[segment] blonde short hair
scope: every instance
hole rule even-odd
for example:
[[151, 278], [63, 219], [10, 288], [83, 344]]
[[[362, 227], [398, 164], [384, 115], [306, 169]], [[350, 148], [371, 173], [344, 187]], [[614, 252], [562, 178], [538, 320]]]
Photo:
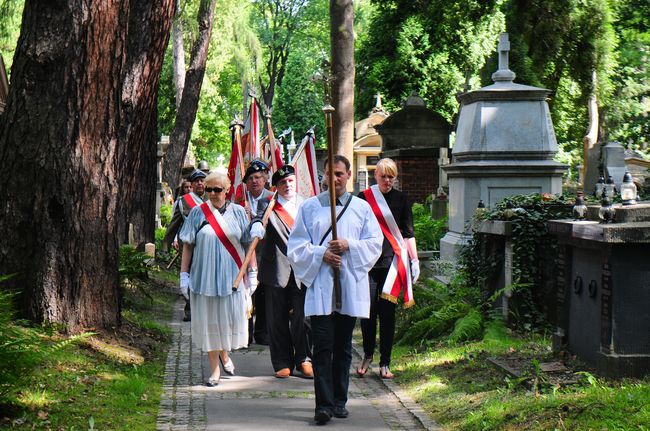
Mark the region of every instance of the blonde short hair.
[[379, 170], [385, 174], [390, 175], [396, 177], [398, 176], [398, 172], [396, 163], [392, 159], [388, 158], [383, 158], [379, 160], [376, 166], [376, 169]]
[[217, 183], [224, 188], [229, 189], [231, 185], [229, 177], [225, 174], [221, 172], [216, 171], [211, 173], [207, 176], [205, 180], [205, 184], [216, 182]]

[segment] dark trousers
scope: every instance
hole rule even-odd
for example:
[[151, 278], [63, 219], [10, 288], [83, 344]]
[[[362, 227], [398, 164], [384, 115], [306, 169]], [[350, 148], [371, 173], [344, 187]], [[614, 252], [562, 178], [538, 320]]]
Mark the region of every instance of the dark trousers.
[[313, 357], [314, 381], [316, 401], [316, 410], [325, 409], [331, 412], [334, 407], [345, 407], [348, 395], [349, 372], [352, 355], [352, 334], [356, 321], [355, 317], [334, 313], [326, 316], [311, 316], [311, 326], [314, 345], [313, 350]]
[[189, 299], [185, 299], [184, 316], [185, 319], [190, 319], [191, 317], [191, 308], [190, 301]]
[[373, 268], [369, 274], [370, 295], [371, 301], [369, 319], [361, 319], [360, 325], [362, 330], [363, 346], [365, 356], [369, 357], [373, 355], [376, 345], [376, 339], [377, 317], [379, 317], [380, 359], [379, 366], [390, 366], [390, 361], [394, 339], [395, 327], [395, 312], [396, 304], [380, 297], [381, 291], [388, 273], [389, 268]]
[[260, 284], [260, 288], [264, 290], [266, 310], [266, 319], [272, 365], [275, 371], [285, 368], [293, 369], [299, 367], [311, 354], [307, 340], [306, 327], [304, 313], [305, 289], [299, 289], [292, 274], [286, 287], [272, 286]]
[[261, 288], [259, 285], [252, 297], [252, 299], [254, 306], [254, 330], [253, 330], [255, 342], [259, 344], [269, 345], [267, 326], [265, 299], [265, 289]]

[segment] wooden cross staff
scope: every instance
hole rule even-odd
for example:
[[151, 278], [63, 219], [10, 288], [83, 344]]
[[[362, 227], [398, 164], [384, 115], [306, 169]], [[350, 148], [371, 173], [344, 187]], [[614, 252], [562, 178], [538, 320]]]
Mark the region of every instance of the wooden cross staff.
[[[336, 110], [330, 103], [331, 98], [330, 89], [330, 83], [333, 77], [330, 71], [330, 64], [327, 60], [323, 60], [322, 65], [322, 72], [316, 79], [322, 80], [324, 87], [324, 97], [325, 105], [322, 109], [325, 115], [325, 120], [327, 132], [328, 162], [327, 161], [328, 171], [328, 187], [330, 202], [330, 208], [332, 240], [337, 240], [336, 211], [336, 193], [334, 181], [334, 142], [332, 113]], [[336, 308], [341, 308], [342, 304], [342, 296], [340, 280], [340, 269], [333, 266], [333, 278]]]

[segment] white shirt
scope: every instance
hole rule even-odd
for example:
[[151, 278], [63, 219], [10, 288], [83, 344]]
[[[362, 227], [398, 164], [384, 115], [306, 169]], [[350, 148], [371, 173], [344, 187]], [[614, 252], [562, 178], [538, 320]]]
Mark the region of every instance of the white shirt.
[[[333, 268], [322, 260], [332, 233], [329, 233], [321, 245], [320, 240], [331, 225], [330, 210], [327, 200], [327, 191], [307, 200], [299, 208], [294, 227], [289, 237], [287, 255], [296, 276], [307, 288], [305, 302], [305, 315], [328, 315], [335, 311], [349, 316], [369, 318], [370, 300], [368, 274], [380, 256], [382, 251], [383, 235], [368, 203], [346, 193], [341, 200], [346, 203], [346, 197], [352, 201], [337, 224], [338, 238], [348, 240], [349, 250], [342, 255], [342, 264], [340, 270], [340, 280], [342, 296], [342, 305], [339, 310], [334, 305]], [[337, 206], [337, 214], [342, 210], [342, 206]]]
[[278, 201], [286, 211], [290, 214], [292, 218], [296, 218], [298, 212], [297, 195], [295, 195], [289, 200], [279, 195], [278, 196]]

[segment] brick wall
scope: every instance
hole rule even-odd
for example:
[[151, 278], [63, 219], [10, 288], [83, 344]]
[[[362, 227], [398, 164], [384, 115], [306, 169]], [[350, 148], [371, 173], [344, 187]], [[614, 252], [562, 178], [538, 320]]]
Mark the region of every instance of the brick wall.
[[407, 193], [413, 202], [424, 203], [427, 197], [436, 192], [439, 184], [438, 171], [438, 162], [437, 157], [426, 157], [419, 156], [415, 157], [394, 158], [399, 172], [397, 188]]

